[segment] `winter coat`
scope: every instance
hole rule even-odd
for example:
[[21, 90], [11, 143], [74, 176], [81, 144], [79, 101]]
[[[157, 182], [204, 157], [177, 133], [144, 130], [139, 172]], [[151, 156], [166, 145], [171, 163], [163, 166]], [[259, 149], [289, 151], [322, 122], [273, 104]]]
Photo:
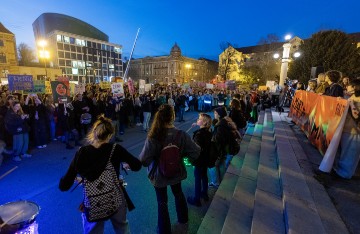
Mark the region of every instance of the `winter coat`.
[[29, 131], [29, 127], [26, 119], [22, 119], [20, 115], [16, 114], [10, 107], [7, 112], [5, 116], [5, 127], [8, 132], [12, 135], [16, 135], [26, 133], [30, 132]]
[[[181, 163], [181, 171], [180, 175], [176, 177], [170, 178], [165, 177], [160, 171], [158, 164], [160, 153], [164, 145], [160, 141], [148, 137], [145, 142], [145, 144], [140, 154], [139, 158], [143, 165], [143, 166], [148, 167], [147, 171], [149, 180], [153, 185], [155, 187], [161, 188], [169, 185], [173, 185], [178, 183], [187, 178], [187, 173], [183, 160]], [[192, 140], [189, 135], [181, 130], [174, 128], [168, 128], [167, 136], [164, 142], [167, 143], [173, 142], [178, 131], [181, 131], [180, 141], [177, 144], [179, 147], [183, 157], [188, 157], [191, 161], [195, 161], [199, 157], [200, 151], [200, 147], [194, 142]]]
[[210, 129], [204, 128], [200, 128], [193, 133], [193, 139], [196, 144], [200, 146], [201, 149], [199, 157], [193, 164], [195, 166], [206, 166], [208, 165], [207, 162], [209, 156], [209, 152], [212, 136], [212, 132], [208, 130]]

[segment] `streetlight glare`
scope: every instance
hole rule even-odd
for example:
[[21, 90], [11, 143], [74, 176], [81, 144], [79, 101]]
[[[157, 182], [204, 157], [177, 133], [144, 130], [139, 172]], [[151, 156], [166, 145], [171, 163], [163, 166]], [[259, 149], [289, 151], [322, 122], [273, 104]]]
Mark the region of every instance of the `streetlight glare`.
[[277, 59], [281, 56], [277, 53], [273, 55], [273, 58]]
[[290, 40], [292, 36], [289, 34], [285, 36], [285, 40]]
[[294, 55], [295, 58], [297, 58], [301, 56], [301, 53], [299, 52], [295, 52]]
[[47, 41], [43, 40], [40, 40], [38, 43], [39, 46], [44, 47], [47, 45]]

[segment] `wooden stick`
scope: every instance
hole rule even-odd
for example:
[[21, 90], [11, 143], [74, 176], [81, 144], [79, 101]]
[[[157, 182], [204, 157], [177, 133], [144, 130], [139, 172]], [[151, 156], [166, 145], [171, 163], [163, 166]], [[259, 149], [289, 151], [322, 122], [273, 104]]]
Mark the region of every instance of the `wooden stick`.
[[1, 174], [0, 179], [4, 178], [6, 176], [19, 167], [17, 166], [15, 166], [15, 167], [11, 169], [2, 175]]
[[11, 220], [20, 215], [24, 212], [22, 211], [17, 212], [14, 216], [13, 216], [0, 225], [0, 229], [1, 228], [8, 224]]

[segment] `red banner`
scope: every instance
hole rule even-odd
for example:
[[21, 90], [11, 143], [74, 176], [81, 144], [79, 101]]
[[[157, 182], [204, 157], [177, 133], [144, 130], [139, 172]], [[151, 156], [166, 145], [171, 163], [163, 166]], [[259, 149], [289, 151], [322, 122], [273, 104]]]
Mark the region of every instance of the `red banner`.
[[[341, 120], [346, 117], [347, 109], [347, 100], [328, 96], [324, 96], [305, 91], [297, 91], [292, 102], [289, 115], [296, 124], [300, 126], [308, 137], [310, 142], [315, 145], [322, 155], [324, 155], [328, 148], [332, 140], [336, 137], [335, 141], [337, 149], [339, 139], [341, 135], [343, 124], [340, 124]], [[340, 135], [335, 133], [340, 130]]]

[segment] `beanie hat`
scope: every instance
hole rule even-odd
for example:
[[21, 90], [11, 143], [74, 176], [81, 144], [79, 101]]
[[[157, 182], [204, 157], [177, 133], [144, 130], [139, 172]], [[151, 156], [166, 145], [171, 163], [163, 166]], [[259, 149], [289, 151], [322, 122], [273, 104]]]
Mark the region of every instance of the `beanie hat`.
[[220, 119], [225, 117], [226, 115], [227, 117], [227, 112], [224, 106], [220, 106], [222, 107], [218, 107], [215, 109], [213, 110], [217, 112], [220, 118]]

